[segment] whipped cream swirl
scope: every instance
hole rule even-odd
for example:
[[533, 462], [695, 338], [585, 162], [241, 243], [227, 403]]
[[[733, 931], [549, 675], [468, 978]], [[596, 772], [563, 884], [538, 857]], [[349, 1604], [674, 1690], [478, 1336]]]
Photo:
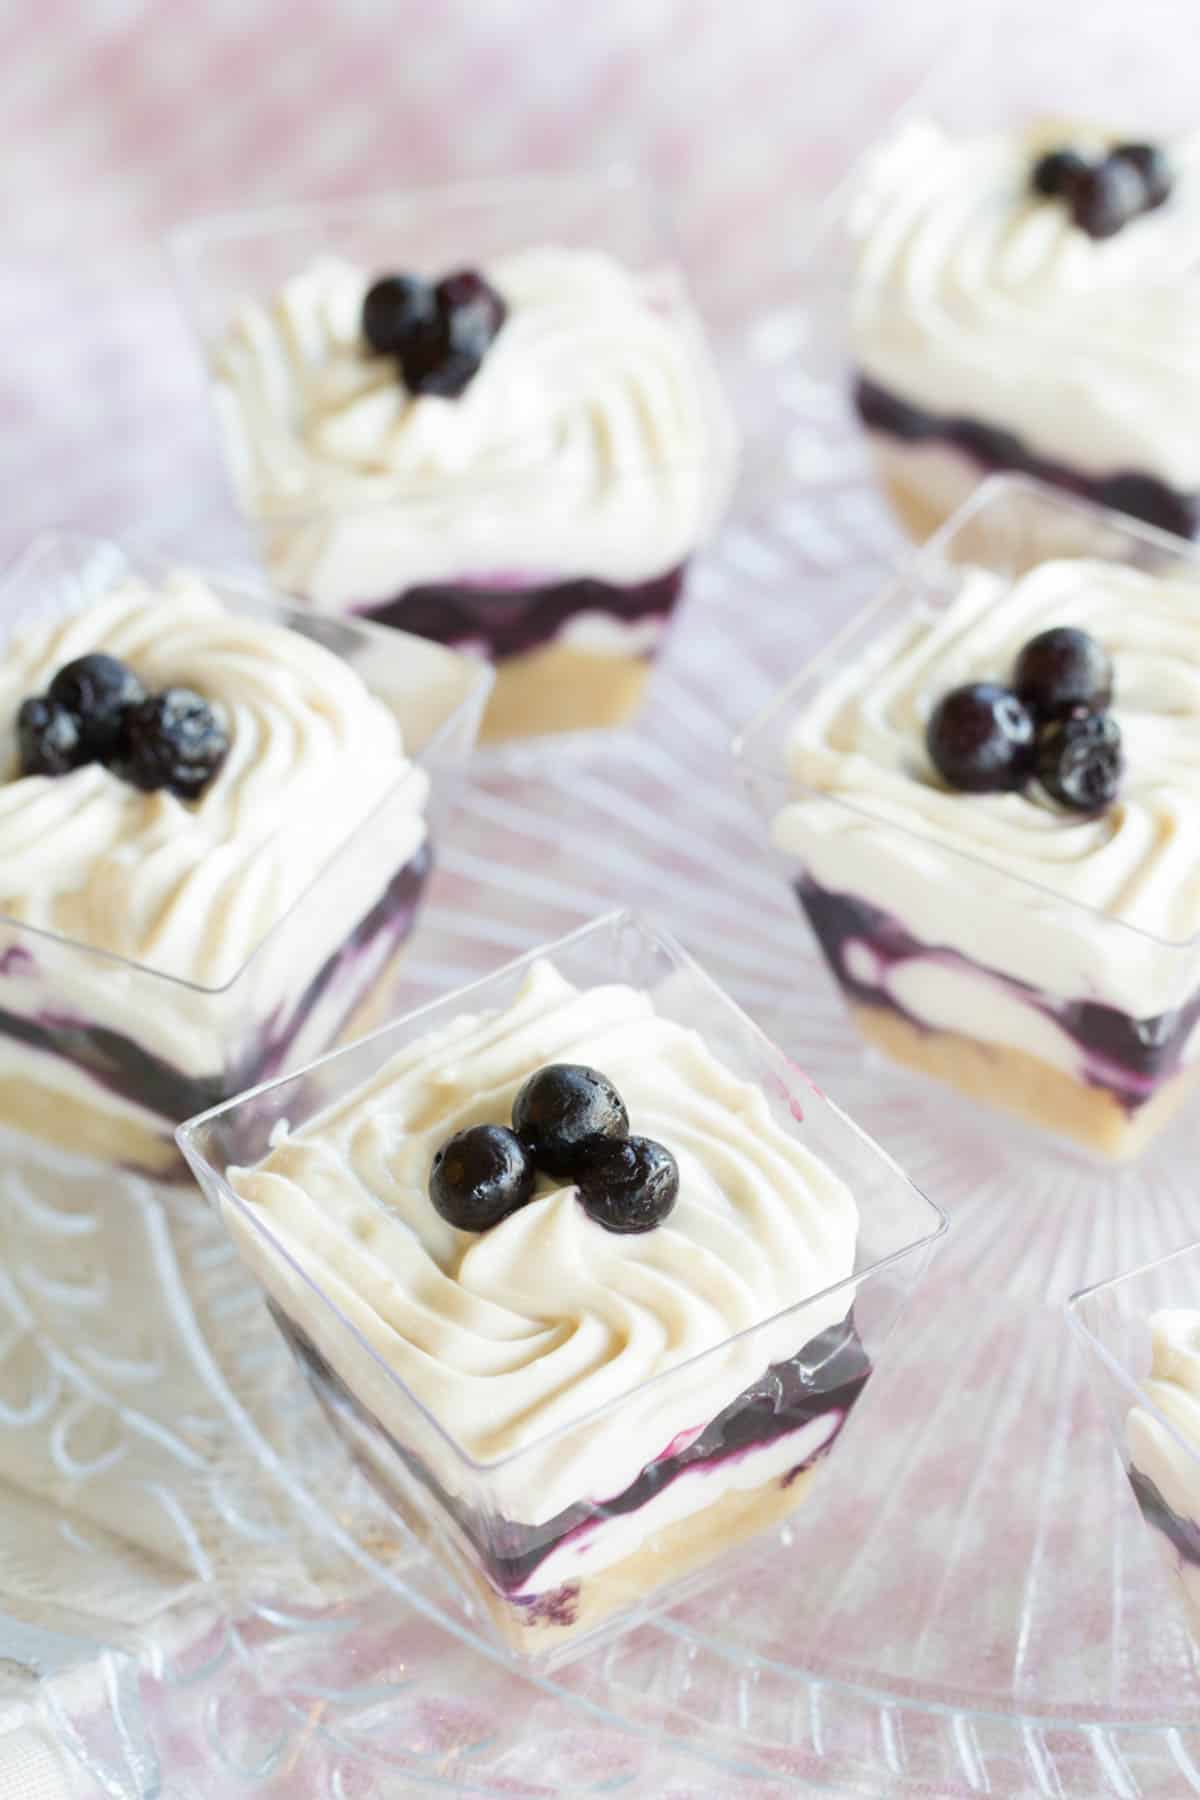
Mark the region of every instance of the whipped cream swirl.
[[[161, 1053], [179, 1067], [219, 1070], [230, 1017], [218, 1018], [220, 993], [386, 796], [398, 796], [385, 842], [348, 857], [353, 883], [331, 880], [306, 930], [257, 963], [254, 1002], [265, 1011], [333, 951], [423, 840], [427, 777], [407, 760], [397, 719], [346, 661], [290, 628], [228, 608], [199, 576], [180, 571], [157, 589], [130, 577], [84, 608], [14, 635], [0, 657], [0, 750], [6, 777], [0, 789], [0, 948], [23, 941], [12, 924], [55, 935], [35, 946], [40, 981], [50, 981], [53, 1011], [124, 1028], [141, 1041], [158, 1038]], [[102, 765], [89, 765], [58, 778], [19, 775], [14, 724], [21, 699], [44, 690], [63, 663], [98, 648], [128, 661], [150, 691], [178, 684], [195, 689], [211, 703], [229, 734], [230, 752], [198, 803], [185, 803], [166, 790], [145, 794]], [[47, 993], [26, 985], [20, 958], [4, 970], [4, 1005], [18, 1011], [48, 1005]], [[191, 985], [152, 1005], [137, 973], [147, 970]], [[78, 946], [109, 953], [139, 967], [129, 975], [79, 954]]]
[[312, 263], [266, 300], [244, 302], [214, 354], [217, 405], [236, 486], [245, 509], [265, 522], [274, 577], [329, 611], [369, 605], [423, 582], [588, 576], [615, 582], [639, 581], [677, 565], [712, 529], [727, 496], [733, 470], [733, 434], [697, 324], [672, 277], [635, 275], [601, 252], [545, 248], [511, 254], [485, 271], [509, 308], [507, 320], [466, 391], [456, 399], [408, 394], [392, 358], [371, 355], [361, 333], [362, 300], [373, 274], [330, 256]]
[[977, 420], [1016, 433], [1029, 450], [1097, 477], [1130, 470], [1149, 474], [1184, 492], [1200, 490], [1200, 336], [1195, 325], [1200, 292], [1200, 134], [1166, 145], [1176, 180], [1170, 200], [1103, 241], [1072, 225], [1067, 205], [1035, 194], [1029, 176], [1039, 155], [1061, 145], [1099, 156], [1115, 141], [1091, 128], [1057, 122], [955, 142], [929, 121], [913, 122], [868, 162], [847, 219], [858, 248], [852, 331], [855, 361], [871, 379], [924, 410]]
[[[1064, 998], [1095, 998], [1144, 1019], [1191, 999], [1200, 981], [1200, 880], [1193, 848], [1200, 825], [1200, 576], [1159, 576], [1128, 566], [1085, 559], [1046, 562], [1013, 583], [983, 569], [968, 571], [950, 605], [920, 604], [877, 635], [865, 653], [834, 672], [794, 726], [788, 760], [798, 797], [775, 818], [774, 838], [826, 889], [857, 895], [902, 920], [915, 937]], [[977, 795], [947, 790], [932, 769], [924, 744], [925, 723], [940, 697], [962, 682], [1010, 679], [1021, 647], [1037, 632], [1057, 624], [1082, 627], [1107, 648], [1116, 670], [1113, 712], [1123, 733], [1126, 769], [1117, 801], [1096, 817], [1067, 813], [1033, 785], [1019, 793]]]
[[[580, 1501], [612, 1498], [683, 1434], [694, 1434], [767, 1368], [846, 1314], [850, 1297], [836, 1294], [735, 1344], [726, 1342], [852, 1273], [858, 1213], [846, 1185], [776, 1119], [763, 1093], [722, 1066], [697, 1033], [657, 1013], [649, 995], [620, 984], [577, 990], [548, 962], [539, 962], [507, 1010], [458, 1020], [397, 1054], [373, 1080], [278, 1144], [260, 1166], [228, 1173], [246, 1208], [225, 1209], [241, 1248], [268, 1288], [399, 1442], [432, 1462], [445, 1485], [462, 1492], [467, 1476], [420, 1434], [420, 1415], [379, 1365], [394, 1373], [468, 1456], [486, 1465], [526, 1452], [488, 1472], [488, 1491], [508, 1518], [539, 1524]], [[562, 1059], [603, 1068], [626, 1100], [632, 1129], [667, 1144], [680, 1164], [679, 1200], [665, 1224], [643, 1235], [612, 1234], [586, 1216], [572, 1187], [542, 1177], [534, 1200], [484, 1235], [461, 1233], [437, 1216], [426, 1191], [432, 1155], [450, 1133], [476, 1122], [508, 1120], [516, 1090], [534, 1069]], [[300, 1273], [335, 1306], [375, 1354], [370, 1358]], [[679, 1366], [720, 1344], [726, 1348], [690, 1370]]]

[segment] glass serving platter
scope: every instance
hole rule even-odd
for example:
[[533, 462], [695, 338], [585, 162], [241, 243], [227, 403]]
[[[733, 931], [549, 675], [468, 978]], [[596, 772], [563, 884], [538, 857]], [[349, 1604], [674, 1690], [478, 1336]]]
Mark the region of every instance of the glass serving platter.
[[[1070, 1291], [1200, 1236], [1193, 1178], [1200, 1123], [1183, 1121], [1135, 1168], [1111, 1174], [863, 1054], [734, 774], [727, 739], [872, 592], [898, 542], [846, 410], [837, 259], [798, 239], [791, 269], [782, 258], [720, 296], [744, 321], [727, 340], [729, 376], [753, 430], [742, 502], [698, 576], [635, 735], [518, 747], [480, 761], [466, 790], [406, 972], [402, 1004], [428, 999], [621, 902], [654, 913], [951, 1215], [951, 1230], [861, 1410], [858, 1457], [836, 1458], [796, 1527], [820, 1547], [800, 1582], [772, 1583], [769, 1544], [758, 1580], [661, 1614], [549, 1680], [523, 1676], [475, 1632], [470, 1615], [353, 1469], [304, 1387], [215, 1221], [194, 1193], [103, 1182], [81, 1166], [0, 1144], [0, 1776], [25, 1773], [38, 1800], [376, 1799], [447, 1792], [521, 1800], [619, 1793], [675, 1800], [780, 1800], [823, 1789], [899, 1800], [1045, 1796], [1052, 1800], [1171, 1800], [1200, 1791], [1200, 1693], [1195, 1652], [1109, 1443], [1061, 1309]], [[124, 517], [92, 467], [59, 506], [104, 529], [154, 515], [147, 540], [210, 564], [245, 556], [244, 534], [209, 490], [200, 391], [179, 359], [145, 357], [144, 340], [166, 344], [167, 312], [132, 311], [122, 282], [111, 307], [161, 386], [129, 428], [170, 414], [175, 431], [173, 492], [164, 496], [158, 443], [123, 486]], [[1124, 35], [1082, 45], [1075, 22], [1046, 20], [1037, 45], [1039, 93], [1073, 109], [1102, 82], [1148, 91], [1131, 70], [1178, 34], [1179, 17], [1154, 3], [1131, 18], [1098, 8]], [[935, 84], [947, 120], [970, 119], [998, 24]], [[1005, 89], [991, 79], [989, 111], [1026, 106], [1031, 76], [1013, 58]]]
[[[817, 380], [809, 409], [793, 405], [793, 432], [828, 439], [836, 480], [741, 511], [709, 558], [636, 735], [526, 746], [481, 760], [465, 793], [405, 979], [406, 1004], [440, 993], [620, 901], [654, 912], [951, 1214], [951, 1230], [862, 1407], [857, 1454], [835, 1459], [795, 1529], [820, 1549], [808, 1565], [793, 1546], [787, 1584], [764, 1577], [661, 1615], [551, 1679], [529, 1680], [486, 1643], [435, 1568], [356, 1475], [301, 1384], [213, 1218], [191, 1192], [105, 1184], [50, 1158], [6, 1177], [0, 1373], [0, 1477], [49, 1501], [40, 1526], [61, 1545], [53, 1577], [0, 1560], [13, 1625], [0, 1634], [0, 1656], [44, 1676], [27, 1687], [28, 1728], [52, 1734], [96, 1793], [191, 1800], [229, 1790], [356, 1800], [439, 1787], [480, 1794], [801, 1793], [809, 1782], [870, 1795], [1176, 1796], [1200, 1790], [1200, 1698], [1193, 1650], [1103, 1429], [1061, 1309], [1072, 1289], [1183, 1243], [1197, 1233], [1192, 1174], [1200, 1125], [1182, 1124], [1133, 1170], [1109, 1174], [862, 1053], [733, 775], [726, 739], [777, 684], [781, 659], [801, 659], [872, 589], [895, 537]], [[38, 1659], [28, 1635], [47, 1599], [62, 1610]], [[41, 1355], [13, 1353], [23, 1316]]]

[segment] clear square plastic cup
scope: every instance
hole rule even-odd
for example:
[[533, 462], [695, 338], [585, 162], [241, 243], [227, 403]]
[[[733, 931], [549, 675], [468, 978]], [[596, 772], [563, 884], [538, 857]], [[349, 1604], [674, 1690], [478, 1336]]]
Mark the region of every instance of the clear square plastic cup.
[[[483, 735], [488, 738], [617, 724], [632, 715], [681, 592], [689, 559], [716, 526], [733, 481], [734, 436], [703, 335], [653, 201], [633, 179], [617, 174], [495, 182], [209, 219], [174, 232], [170, 247], [210, 373], [217, 418], [239, 504], [256, 526], [272, 582], [323, 614], [356, 614], [493, 657], [499, 674]], [[394, 358], [370, 355], [361, 332], [362, 293], [374, 278], [399, 270], [433, 279], [465, 267], [491, 274], [508, 297], [511, 314], [460, 396], [408, 395]]]
[[1089, 1375], [1143, 1518], [1176, 1580], [1193, 1637], [1200, 1646], [1200, 1244], [1191, 1244], [1133, 1271], [1079, 1291], [1068, 1302], [1068, 1316], [1087, 1357]]
[[[989, 474], [1023, 472], [1190, 538], [1200, 530], [1200, 365], [1195, 354], [1193, 290], [1200, 225], [1200, 169], [1193, 149], [1194, 103], [1187, 66], [1168, 69], [1159, 32], [1111, 7], [1089, 55], [1081, 58], [1074, 21], [1044, 22], [1035, 67], [995, 54], [995, 24], [970, 31], [859, 158], [829, 202], [819, 236], [805, 259], [806, 298], [818, 326], [799, 353], [804, 372], [826, 380], [831, 362], [841, 362], [847, 407], [866, 434], [875, 472], [903, 526], [919, 541], [941, 525]], [[1097, 162], [1119, 143], [1158, 142], [1174, 161], [1175, 187], [1167, 202], [1131, 216], [1119, 230], [1094, 238], [1071, 224], [1067, 198], [1034, 198], [1032, 171], [1042, 153], [1065, 147]]]
[[[423, 900], [451, 775], [475, 740], [492, 675], [486, 665], [419, 639], [358, 623], [321, 620], [266, 591], [206, 572], [202, 579], [233, 614], [306, 633], [352, 667], [401, 722], [407, 766], [380, 802], [330, 856], [322, 853], [298, 899], [266, 926], [236, 971], [210, 985], [8, 917], [0, 917], [0, 1121], [73, 1153], [159, 1175], [182, 1173], [173, 1134], [179, 1121], [203, 1106], [327, 1049], [359, 1008], [386, 992]], [[81, 534], [55, 533], [40, 537], [0, 581], [0, 627], [5, 637], [96, 605], [131, 575], [154, 585], [169, 577], [172, 565]], [[260, 905], [253, 860], [222, 882], [218, 851], [192, 877], [205, 883], [203, 897], [189, 903], [185, 870], [175, 890], [157, 890], [162, 909], [196, 907], [194, 930], [210, 934], [223, 912]], [[87, 881], [101, 879], [90, 863], [81, 874], [81, 906], [146, 908], [151, 899], [130, 859], [108, 856], [101, 890], [88, 897]], [[288, 775], [287, 719], [276, 742], [263, 745], [283, 781]], [[68, 816], [43, 828], [79, 833], [87, 822]]]
[[[1119, 909], [1154, 882], [1182, 883], [1187, 872], [1165, 855], [1200, 829], [1200, 800], [1188, 798], [1187, 745], [1180, 739], [1179, 781], [1138, 780], [1139, 745], [1191, 704], [1180, 672], [1200, 654], [1200, 614], [1187, 615], [1183, 595], [1194, 584], [1200, 601], [1200, 557], [1179, 539], [1019, 477], [995, 477], [922, 550], [902, 558], [884, 592], [775, 698], [733, 745], [746, 784], [863, 1038], [891, 1058], [1112, 1159], [1137, 1155], [1193, 1091], [1200, 1057], [1200, 937], [1128, 923]], [[899, 739], [923, 766], [923, 707], [966, 678], [1006, 682], [1025, 636], [1067, 622], [1096, 562], [1144, 579], [1185, 584], [1169, 590], [1178, 618], [1145, 625], [1142, 644], [1127, 632], [1128, 606], [1120, 599], [1099, 623], [1121, 640], [1115, 654], [1115, 717], [1124, 719], [1126, 771], [1114, 805], [1099, 815], [1021, 807], [1019, 821], [1003, 811], [1013, 797], [954, 795], [923, 809], [926, 784], [874, 776]], [[1078, 577], [1055, 578], [1044, 615], [1030, 607], [1012, 644], [1004, 634], [1004, 587], [970, 631], [940, 623], [979, 572], [1013, 586], [1058, 562], [1083, 559]], [[933, 645], [930, 676], [905, 658], [924, 642]], [[1077, 875], [1096, 863], [1095, 886]]]
[[[943, 1226], [943, 1215], [667, 937], [628, 913], [616, 913], [310, 1067], [186, 1123], [178, 1135], [185, 1155], [262, 1287], [278, 1323], [336, 1427], [394, 1507], [456, 1577], [484, 1628], [526, 1658], [558, 1660], [601, 1629], [641, 1618], [653, 1598], [685, 1592], [720, 1569], [728, 1551], [792, 1514], [857, 1402]], [[648, 995], [659, 1018], [689, 1029], [724, 1067], [721, 1083], [753, 1083], [711, 1101], [703, 1155], [730, 1196], [749, 1178], [745, 1157], [761, 1157], [776, 1175], [747, 1207], [755, 1236], [744, 1256], [771, 1254], [770, 1209], [786, 1200], [781, 1153], [802, 1155], [806, 1181], [854, 1199], [858, 1231], [846, 1236], [844, 1274], [818, 1291], [798, 1291], [778, 1310], [623, 1388], [617, 1364], [624, 1351], [598, 1303], [579, 1299], [595, 1257], [607, 1258], [603, 1293], [617, 1295], [630, 1331], [696, 1343], [685, 1317], [714, 1278], [712, 1261], [680, 1224], [672, 1249], [669, 1219], [645, 1250], [664, 1277], [650, 1282], [633, 1238], [605, 1232], [517, 1331], [502, 1276], [485, 1320], [466, 1310], [488, 1292], [443, 1281], [429, 1258], [411, 1293], [412, 1227], [392, 1242], [386, 1205], [345, 1225], [327, 1145], [320, 1153], [321, 1216], [338, 1215], [343, 1242], [310, 1253], [289, 1224], [241, 1192], [248, 1173], [286, 1134], [286, 1155], [379, 1080], [382, 1070], [416, 1069], [431, 1038], [430, 1105], [443, 1082], [470, 1085], [470, 1070], [437, 1035], [465, 1017], [487, 1020], [513, 1005], [547, 960], [577, 990], [627, 983]], [[465, 1423], [485, 1371], [496, 1384], [487, 1419], [512, 1411], [506, 1381], [537, 1383], [591, 1345], [583, 1367], [525, 1413], [516, 1444], [495, 1455], [464, 1448]], [[467, 1255], [509, 1256], [509, 1228], [539, 1233], [539, 1268], [579, 1231], [597, 1233], [566, 1182], [557, 1193], [468, 1242]], [[438, 1404], [414, 1392], [436, 1354], [432, 1317], [444, 1304], [456, 1330], [438, 1339], [452, 1367], [437, 1375]], [[353, 1251], [367, 1240], [398, 1260], [384, 1293]], [[822, 1547], [800, 1523], [793, 1542], [797, 1580]], [[513, 1097], [493, 1073], [484, 1116], [499, 1124]], [[572, 1399], [594, 1380], [603, 1369], [602, 1405]], [[849, 1433], [884, 1428], [867, 1403]], [[659, 1055], [649, 1025], [629, 1056]], [[399, 1355], [417, 1356], [407, 1383], [393, 1364]], [[355, 1144], [372, 1139], [371, 1123], [354, 1123]], [[812, 1213], [814, 1239], [831, 1226]], [[728, 1144], [722, 1135], [722, 1105], [729, 1107]], [[426, 1206], [421, 1175], [412, 1205]]]

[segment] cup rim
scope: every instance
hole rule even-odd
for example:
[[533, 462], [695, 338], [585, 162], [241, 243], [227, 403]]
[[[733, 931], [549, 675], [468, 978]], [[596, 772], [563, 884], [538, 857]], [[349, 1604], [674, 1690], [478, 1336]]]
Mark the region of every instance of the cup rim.
[[702, 969], [672, 934], [635, 908], [618, 907], [551, 941], [544, 942], [464, 986], [429, 1001], [350, 1044], [338, 1046], [289, 1075], [275, 1077], [205, 1110], [175, 1128], [175, 1140], [198, 1181], [201, 1166], [213, 1177], [225, 1203], [231, 1203], [312, 1294], [341, 1320], [343, 1326], [389, 1382], [397, 1386], [458, 1460], [471, 1473], [492, 1477], [623, 1405], [712, 1357], [828, 1297], [859, 1287], [914, 1252], [931, 1249], [950, 1226], [945, 1211], [910, 1179], [885, 1149], [819, 1089], [796, 1064], [796, 1072], [816, 1096], [929, 1214], [930, 1228], [849, 1275], [794, 1302], [511, 1451], [489, 1462], [473, 1458], [282, 1244], [250, 1204], [242, 1199], [197, 1145], [198, 1134], [214, 1120], [310, 1073], [394, 1034], [406, 1033], [425, 1016], [454, 1002], [469, 1010], [473, 996], [500, 980], [513, 978], [534, 962], [569, 949], [583, 939], [621, 926], [635, 928], [647, 942], [667, 952], [677, 968], [684, 969], [720, 1007], [733, 1012], [756, 1040], [778, 1058], [785, 1054], [732, 998]]
[[788, 801], [819, 800], [910, 839], [932, 845], [954, 862], [982, 868], [1019, 890], [1036, 894], [1073, 914], [1166, 950], [1183, 952], [1200, 946], [1200, 926], [1182, 938], [1169, 937], [1118, 917], [1050, 885], [1004, 868], [1000, 862], [973, 850], [952, 845], [841, 796], [795, 783], [780, 757], [762, 755], [763, 742], [782, 719], [794, 724], [801, 714], [797, 697], [838, 664], [847, 645], [857, 641], [876, 620], [899, 611], [897, 601], [906, 597], [909, 611], [922, 603], [920, 594], [973, 566], [946, 558], [946, 549], [956, 535], [990, 508], [1011, 504], [1012, 497], [1024, 495], [1036, 503], [1103, 522], [1158, 553], [1192, 565], [1200, 587], [1200, 546], [1081, 496], [1068, 494], [1037, 478], [1019, 472], [999, 472], [984, 478], [964, 503], [923, 544], [903, 548], [890, 559], [881, 590], [797, 670], [729, 740], [729, 752], [745, 777], [754, 775], [788, 786]]
[[[34, 567], [39, 558], [68, 549], [77, 562], [96, 553], [115, 555], [126, 573], [159, 580], [182, 569], [209, 585], [220, 599], [245, 616], [256, 616], [269, 606], [284, 629], [295, 630], [297, 621], [311, 622], [311, 611], [263, 579], [234, 571], [214, 570], [183, 557], [174, 558], [152, 550], [127, 549], [117, 539], [69, 527], [43, 529], [0, 569], [0, 599]], [[334, 857], [315, 870], [299, 895], [259, 938], [237, 969], [220, 983], [208, 984], [178, 975], [42, 926], [35, 926], [0, 911], [0, 926], [27, 937], [167, 985], [174, 991], [215, 998], [236, 989], [276, 936], [303, 909]], [[425, 768], [473, 711], [480, 717], [495, 678], [494, 669], [483, 660], [439, 645], [438, 649], [472, 673], [471, 684], [424, 744], [416, 751], [405, 749], [407, 766], [360, 824], [340, 841], [332, 856], [342, 857], [390, 805], [416, 768]], [[397, 640], [411, 635], [366, 620], [338, 618], [337, 624], [382, 647], [398, 648]], [[18, 631], [22, 623], [18, 613], [11, 624]]]
[[1190, 1441], [1164, 1412], [1146, 1390], [1143, 1380], [1133, 1375], [1091, 1328], [1084, 1315], [1084, 1308], [1089, 1300], [1127, 1284], [1182, 1257], [1200, 1252], [1200, 1240], [1195, 1240], [1158, 1256], [1149, 1258], [1132, 1268], [1088, 1284], [1072, 1292], [1061, 1305], [1068, 1324], [1082, 1348], [1102, 1364], [1108, 1373], [1155, 1421], [1187, 1455], [1190, 1460], [1200, 1465], [1200, 1446]]

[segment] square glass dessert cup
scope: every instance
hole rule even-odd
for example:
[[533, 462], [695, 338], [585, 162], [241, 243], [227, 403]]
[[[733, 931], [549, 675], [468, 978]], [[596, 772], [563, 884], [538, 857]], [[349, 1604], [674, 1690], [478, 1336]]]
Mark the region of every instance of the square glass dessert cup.
[[[402, 774], [331, 858], [319, 859], [299, 897], [268, 925], [234, 973], [209, 986], [10, 917], [0, 916], [0, 1122], [77, 1155], [171, 1179], [184, 1173], [173, 1137], [176, 1125], [200, 1107], [317, 1054], [386, 993], [423, 901], [451, 775], [471, 751], [492, 679], [487, 665], [419, 639], [352, 622], [321, 620], [251, 582], [205, 573], [205, 585], [236, 618], [289, 627], [320, 643], [354, 670], [401, 725], [406, 758]], [[113, 542], [66, 531], [40, 536], [0, 579], [0, 631], [4, 639], [98, 605], [131, 577], [153, 586], [171, 576], [173, 564], [148, 555], [129, 556]], [[235, 923], [246, 895], [237, 866], [223, 883], [216, 851], [209, 855], [196, 931], [211, 935], [224, 914]], [[118, 880], [110, 870], [97, 906], [145, 907], [135, 868], [127, 864]], [[265, 746], [281, 781], [287, 779], [287, 746]], [[165, 909], [181, 904], [180, 891], [161, 898]]]
[[[1022, 477], [1000, 475], [989, 480], [923, 549], [903, 556], [881, 594], [763, 710], [733, 745], [746, 787], [788, 869], [800, 905], [864, 1040], [893, 1060], [1078, 1144], [1105, 1160], [1137, 1156], [1195, 1088], [1200, 1058], [1200, 937], [1158, 935], [1057, 888], [1068, 864], [1105, 847], [1105, 827], [1084, 814], [1045, 815], [1044, 845], [1011, 842], [994, 814], [956, 815], [957, 842], [891, 786], [881, 794], [870, 739], [910, 731], [913, 757], [925, 758], [913, 692], [871, 703], [872, 684], [888, 682], [897, 644], [934, 631], [979, 572], [1011, 585], [1076, 559], [1149, 578], [1200, 582], [1200, 556], [1176, 537]], [[1154, 850], [1159, 827], [1147, 816], [1142, 840], [1120, 793], [1114, 810], [1129, 822], [1130, 885]], [[833, 769], [827, 790], [796, 776], [798, 758], [812, 770], [814, 747]], [[812, 725], [835, 692], [842, 700], [821, 726]], [[1062, 622], [1051, 616], [1029, 626], [1030, 633]], [[1117, 659], [1115, 704], [1120, 707], [1122, 674]], [[997, 666], [987, 678], [1006, 681], [1010, 672]], [[998, 797], [961, 795], [964, 805]]]
[[[688, 561], [717, 525], [733, 482], [735, 438], [704, 338], [655, 204], [637, 181], [619, 173], [492, 182], [199, 221], [172, 234], [172, 260], [207, 363], [221, 437], [238, 502], [256, 530], [273, 584], [324, 614], [355, 614], [492, 656], [499, 673], [482, 736], [486, 739], [619, 724], [632, 715], [682, 590]], [[409, 396], [393, 358], [369, 355], [359, 324], [365, 284], [397, 270], [433, 280], [463, 268], [497, 274], [510, 316], [461, 395]]]
[[[1200, 532], [1200, 371], [1191, 324], [1200, 236], [1200, 168], [1186, 71], [1165, 69], [1160, 40], [1139, 21], [1112, 8], [1088, 53], [1081, 56], [1077, 33], [1050, 23], [1034, 69], [1000, 65], [991, 26], [966, 32], [841, 179], [801, 260], [806, 295], [819, 327], [801, 361], [819, 377], [835, 356], [843, 369], [846, 412], [866, 432], [872, 465], [900, 522], [918, 542], [946, 521], [986, 475], [1006, 471], [1029, 474], [1188, 538]], [[1011, 201], [1043, 152], [1070, 147], [1097, 163], [1118, 142], [1162, 144], [1176, 165], [1174, 193], [1166, 206], [1151, 206], [1103, 239], [1071, 228], [1067, 198], [1048, 198], [1018, 218]]]
[[[668, 1590], [673, 1598], [722, 1573], [729, 1551], [791, 1515], [855, 1405], [946, 1221], [936, 1206], [800, 1072], [668, 937], [628, 912], [612, 914], [285, 1080], [263, 1087], [185, 1124], [178, 1135], [184, 1154], [264, 1290], [272, 1313], [335, 1426], [390, 1503], [456, 1579], [484, 1630], [528, 1660], [559, 1661], [601, 1630], [633, 1623]], [[578, 990], [625, 982], [648, 995], [658, 1016], [714, 1045], [726, 1072], [760, 1088], [773, 1123], [822, 1164], [857, 1205], [857, 1237], [843, 1278], [643, 1381], [576, 1415], [559, 1404], [552, 1428], [491, 1461], [467, 1452], [451, 1405], [427, 1407], [351, 1318], [354, 1297], [314, 1278], [284, 1246], [264, 1214], [236, 1191], [227, 1171], [257, 1163], [275, 1145], [281, 1119], [290, 1133], [356, 1097], [396, 1057], [467, 1014], [489, 1016], [515, 1003], [534, 968], [547, 959]], [[820, 1545], [798, 1533], [787, 1559], [820, 1554]], [[671, 1289], [686, 1288], [691, 1264], [679, 1268]], [[590, 1330], [587, 1317], [571, 1322], [570, 1337]]]
[[1192, 1243], [1129, 1272], [1076, 1292], [1067, 1304], [1068, 1319], [1084, 1351], [1092, 1389], [1101, 1406], [1140, 1511], [1177, 1584], [1193, 1639], [1200, 1647], [1200, 1244]]

